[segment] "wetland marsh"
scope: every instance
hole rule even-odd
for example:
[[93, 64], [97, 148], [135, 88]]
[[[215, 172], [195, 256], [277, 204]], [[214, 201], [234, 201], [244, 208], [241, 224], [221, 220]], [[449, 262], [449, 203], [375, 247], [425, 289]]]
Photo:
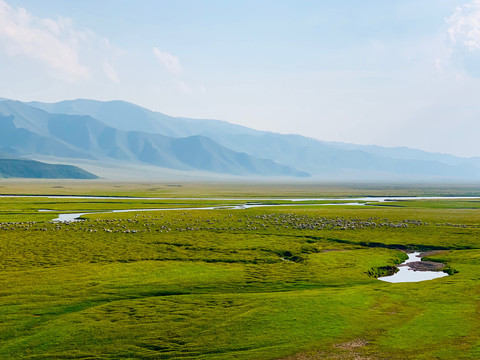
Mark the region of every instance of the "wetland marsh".
[[[269, 193], [263, 188], [221, 185], [216, 190], [206, 185], [184, 184], [179, 188], [162, 184], [115, 184], [99, 186], [97, 191], [81, 182], [54, 189], [51, 183], [24, 185], [23, 194], [56, 195], [116, 195], [123, 198], [92, 198], [4, 197], [0, 199], [0, 359], [71, 359], [397, 359], [476, 359], [480, 357], [480, 327], [478, 320], [480, 301], [480, 199], [405, 199], [361, 206], [312, 203], [313, 199], [324, 198], [349, 199], [370, 196], [478, 196], [480, 191], [472, 187], [421, 188], [321, 187], [272, 186]], [[405, 250], [423, 251], [438, 250], [424, 256], [423, 260], [443, 263], [450, 276], [418, 283], [386, 283], [378, 280], [408, 258]], [[254, 207], [236, 210], [227, 206], [242, 206], [246, 197], [274, 205], [284, 204], [286, 198], [302, 198], [304, 204]], [[82, 221], [65, 223], [51, 222], [62, 213], [91, 213], [82, 215]], [[12, 183], [3, 186], [2, 194], [22, 194], [21, 186]], [[142, 211], [108, 213], [134, 208]], [[210, 207], [203, 210], [193, 210], [188, 207]]]

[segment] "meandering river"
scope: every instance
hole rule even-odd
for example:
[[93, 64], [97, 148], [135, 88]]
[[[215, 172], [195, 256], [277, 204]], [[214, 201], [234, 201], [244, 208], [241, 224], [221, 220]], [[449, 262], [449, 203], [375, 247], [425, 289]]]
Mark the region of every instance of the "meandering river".
[[[87, 199], [110, 200], [192, 200], [215, 201], [246, 201], [246, 203], [238, 205], [222, 205], [203, 207], [159, 208], [137, 208], [114, 210], [107, 210], [77, 213], [63, 213], [53, 220], [53, 222], [66, 222], [77, 221], [81, 216], [91, 214], [112, 213], [133, 212], [186, 210], [218, 210], [222, 209], [237, 210], [258, 207], [266, 207], [318, 205], [327, 206], [351, 205], [360, 206], [367, 205], [370, 203], [380, 203], [390, 201], [415, 200], [480, 200], [480, 197], [450, 197], [446, 196], [442, 197], [404, 197], [400, 196], [386, 197], [333, 198], [266, 198], [262, 199], [256, 198], [175, 198], [158, 197], [156, 198], [144, 197], [120, 197], [98, 196], [74, 196], [70, 195], [66, 196], [56, 195], [0, 195], [0, 197], [17, 197], [28, 198], [26, 197], [65, 199]], [[399, 265], [399, 271], [392, 276], [379, 277], [378, 280], [393, 283], [425, 281], [447, 276], [449, 274], [439, 271], [428, 271], [414, 270], [407, 265], [410, 263], [421, 261], [419, 252], [409, 253], [407, 261]], [[274, 204], [256, 203], [259, 201], [284, 201], [288, 203]], [[312, 201], [327, 201], [327, 203], [315, 204], [303, 204]], [[57, 212], [54, 210], [41, 209], [40, 212]]]
[[[222, 205], [206, 207], [159, 208], [136, 208], [116, 210], [107, 210], [76, 213], [70, 213], [60, 214], [57, 218], [51, 221], [58, 222], [65, 222], [74, 221], [83, 215], [101, 213], [134, 212], [153, 211], [192, 210], [215, 210], [222, 209], [237, 210], [258, 207], [267, 207], [290, 206], [294, 205], [301, 206], [309, 205], [314, 206], [343, 206], [347, 205], [358, 206], [368, 205], [370, 203], [381, 203], [389, 201], [416, 200], [480, 200], [478, 196], [465, 197], [459, 196], [439, 196], [431, 197], [423, 196], [419, 197], [403, 196], [377, 197], [339, 198], [194, 198], [174, 197], [170, 198], [166, 197], [127, 197], [105, 196], [46, 195], [0, 195], [0, 198], [12, 197], [15, 198], [40, 198], [63, 199], [87, 199], [110, 200], [181, 200], [224, 201], [245, 201], [245, 204], [237, 205]], [[275, 204], [268, 204], [256, 203], [259, 201], [283, 201], [287, 203]], [[319, 204], [306, 204], [303, 202], [313, 202], [311, 201], [326, 202]], [[43, 211], [51, 211], [49, 210], [40, 210]]]

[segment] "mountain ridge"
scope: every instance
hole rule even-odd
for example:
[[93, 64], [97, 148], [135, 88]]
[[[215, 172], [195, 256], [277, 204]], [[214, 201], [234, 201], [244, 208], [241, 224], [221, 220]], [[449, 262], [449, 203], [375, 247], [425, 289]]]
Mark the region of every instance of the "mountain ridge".
[[[198, 141], [197, 135], [193, 137], [176, 138], [159, 134], [146, 133], [138, 131], [124, 131], [109, 126], [89, 115], [77, 115], [49, 113], [44, 110], [31, 107], [19, 101], [0, 101], [0, 108], [0, 137], [0, 149], [14, 151], [20, 155], [38, 154], [71, 158], [104, 160], [109, 158], [129, 162], [142, 162], [161, 167], [186, 170], [206, 170], [214, 172], [242, 175], [283, 176], [309, 176], [306, 172], [296, 170], [292, 167], [279, 165], [269, 159], [264, 159], [233, 151], [212, 140], [206, 141]], [[200, 153], [210, 157], [216, 162], [205, 166], [191, 160]], [[189, 152], [182, 151], [179, 144], [189, 148]]]
[[65, 179], [98, 179], [98, 176], [75, 166], [59, 164], [49, 164], [32, 160], [4, 158], [0, 158], [0, 178], [22, 178]]
[[[256, 130], [219, 120], [208, 120], [173, 117], [146, 109], [134, 104], [118, 100], [104, 102], [86, 99], [78, 99], [51, 103], [31, 102], [27, 103], [17, 102], [31, 108], [22, 110], [18, 115], [28, 117], [35, 108], [43, 111], [54, 119], [59, 116], [57, 124], [47, 131], [51, 136], [54, 132], [55, 141], [48, 145], [52, 147], [67, 146], [77, 157], [110, 158], [127, 161], [138, 160], [158, 166], [176, 169], [209, 171], [213, 173], [226, 173], [242, 176], [257, 174], [276, 176], [304, 176], [308, 174], [321, 178], [335, 178], [341, 172], [353, 178], [366, 178], [370, 174], [386, 179], [480, 179], [480, 158], [462, 158], [447, 154], [430, 153], [421, 150], [402, 147], [387, 148], [374, 145], [361, 145], [323, 141], [299, 135], [278, 133]], [[75, 139], [69, 139], [67, 135], [75, 128], [74, 135], [85, 143], [87, 136], [79, 136], [85, 129], [77, 128], [96, 121], [108, 129], [100, 134], [90, 131], [89, 140], [93, 144], [108, 143], [112, 145], [106, 153], [106, 147], [88, 148], [74, 144]], [[33, 131], [37, 127], [42, 128], [35, 134], [40, 135], [46, 129], [41, 124], [44, 119], [40, 116], [39, 121], [23, 120], [23, 125]], [[198, 136], [206, 138], [216, 144], [214, 149], [208, 140], [199, 141]], [[84, 125], [74, 125], [72, 118]], [[182, 147], [191, 149], [185, 152]], [[50, 124], [56, 121], [49, 119]], [[197, 147], [192, 149], [194, 142]]]
[[[216, 126], [223, 126], [228, 127], [230, 133], [264, 135], [291, 136], [298, 137], [345, 149], [362, 149], [367, 152], [378, 154], [381, 151], [398, 150], [404, 152], [403, 157], [406, 153], [413, 152], [431, 155], [436, 155], [450, 157], [457, 159], [480, 159], [480, 157], [463, 157], [441, 152], [432, 152], [404, 146], [398, 146], [388, 147], [377, 145], [364, 145], [334, 141], [325, 141], [303, 135], [295, 134], [282, 134], [271, 131], [253, 129], [242, 125], [235, 124], [222, 120], [208, 119], [202, 118], [196, 119], [166, 115], [160, 112], [147, 109], [135, 104], [120, 100], [101, 101], [89, 99], [77, 99], [73, 100], [65, 100], [54, 103], [47, 103], [34, 101], [26, 103], [35, 107], [50, 111], [51, 112], [57, 110], [62, 109], [64, 113], [80, 115], [88, 114], [106, 123], [108, 115], [108, 122], [113, 126], [121, 129], [125, 126], [118, 126], [118, 123], [110, 122], [114, 118], [105, 111], [102, 117], [92, 113], [81, 106], [82, 103], [92, 104], [99, 103], [97, 107], [102, 105], [107, 107], [114, 104], [119, 104], [137, 109], [142, 112], [148, 112], [152, 116], [156, 115], [171, 122], [171, 121], [178, 122], [197, 123], [201, 122], [203, 129], [206, 122]], [[139, 122], [133, 122], [129, 121], [127, 126], [129, 131], [138, 131]], [[194, 132], [184, 132], [181, 136], [198, 135], [198, 131]], [[144, 132], [154, 133], [155, 129], [153, 128], [145, 128]], [[177, 124], [185, 130], [184, 123]], [[126, 112], [122, 112], [122, 115], [126, 116]], [[406, 160], [412, 156], [405, 156]], [[202, 131], [206, 134], [209, 132], [204, 130]], [[73, 108], [68, 106], [73, 103]], [[129, 120], [132, 118], [127, 116]]]

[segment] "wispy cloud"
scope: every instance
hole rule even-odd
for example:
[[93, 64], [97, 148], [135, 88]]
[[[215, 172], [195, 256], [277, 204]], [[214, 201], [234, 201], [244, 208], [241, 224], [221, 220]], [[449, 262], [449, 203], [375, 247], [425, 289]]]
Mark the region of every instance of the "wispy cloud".
[[103, 64], [103, 69], [108, 78], [115, 83], [120, 83], [120, 80], [116, 71], [107, 60]]
[[11, 56], [25, 56], [42, 62], [68, 80], [73, 81], [90, 77], [90, 73], [86, 66], [82, 65], [79, 60], [78, 47], [79, 42], [90, 36], [88, 32], [75, 31], [70, 20], [64, 18], [54, 19], [35, 17], [23, 8], [14, 9], [4, 1], [0, 0], [0, 50]]
[[167, 52], [163, 51], [162, 51], [156, 47], [153, 47], [153, 53], [169, 72], [176, 75], [180, 75], [183, 71], [182, 67], [178, 58], [178, 57], [175, 56]]
[[455, 12], [446, 20], [449, 25], [449, 34], [451, 42], [454, 44], [463, 46], [470, 50], [480, 49], [480, 0], [473, 0], [473, 1], [456, 8]]

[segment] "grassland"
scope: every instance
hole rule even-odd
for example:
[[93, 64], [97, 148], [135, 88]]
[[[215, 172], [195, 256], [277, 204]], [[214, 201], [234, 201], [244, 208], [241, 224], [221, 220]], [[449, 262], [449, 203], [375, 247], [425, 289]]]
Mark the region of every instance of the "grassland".
[[[240, 200], [199, 200], [205, 196], [239, 198], [251, 193], [257, 198], [406, 195], [479, 195], [474, 186], [449, 187], [445, 186], [388, 187], [300, 186], [219, 185], [169, 184], [102, 184], [97, 188], [86, 183], [2, 183], [1, 193], [109, 195], [163, 197], [172, 199], [157, 200], [10, 198], [0, 198], [0, 359], [389, 359], [480, 359], [480, 200], [401, 201], [363, 206], [339, 206], [311, 205], [254, 208], [242, 210], [174, 210], [116, 213], [101, 213], [107, 210], [134, 208], [149, 209], [239, 204]], [[428, 259], [445, 263], [452, 276], [420, 283], [389, 284], [372, 277], [383, 267], [397, 264], [407, 258], [402, 249], [441, 250]], [[84, 216], [85, 221], [70, 223], [51, 223], [51, 219], [64, 212], [99, 212]]]

